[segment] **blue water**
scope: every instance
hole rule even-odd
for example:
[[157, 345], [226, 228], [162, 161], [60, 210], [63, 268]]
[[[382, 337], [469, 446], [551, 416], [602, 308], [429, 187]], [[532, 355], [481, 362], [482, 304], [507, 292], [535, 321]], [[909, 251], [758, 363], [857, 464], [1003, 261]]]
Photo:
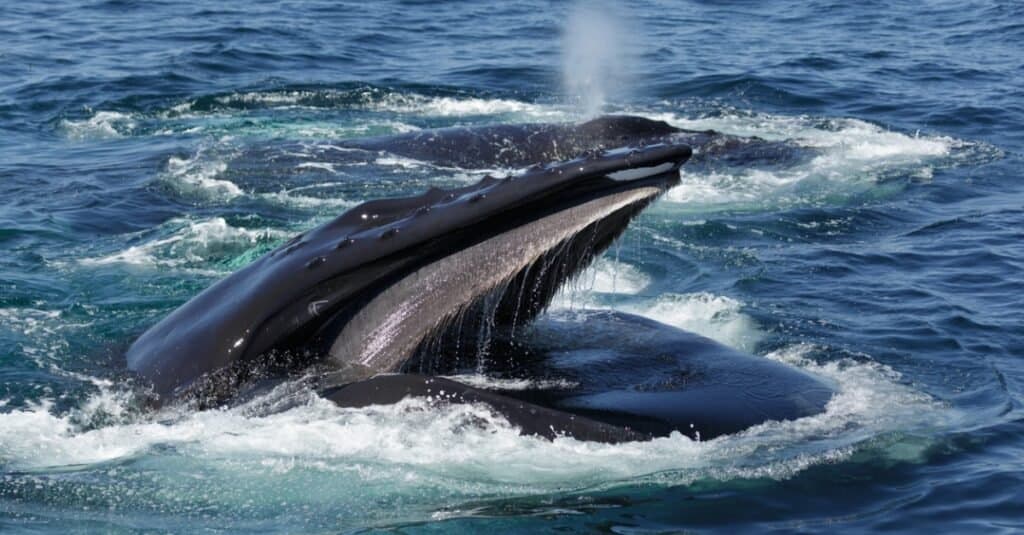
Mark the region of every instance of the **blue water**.
[[638, 219], [615, 247], [556, 301], [555, 308], [613, 308], [641, 314], [819, 374], [840, 391], [824, 415], [786, 423], [771, 422], [738, 435], [698, 443], [681, 436], [616, 446], [523, 437], [480, 407], [432, 407], [415, 402], [364, 410], [338, 409], [294, 383], [239, 407], [195, 413], [141, 410], [118, 357], [131, 338], [203, 288], [290, 237], [366, 199], [474, 181], [482, 172], [442, 169], [384, 154], [366, 165], [329, 165], [333, 140], [450, 125], [579, 120], [586, 110], [578, 87], [563, 83], [564, 31], [578, 23], [569, 4], [462, 2], [293, 2], [214, 6], [201, 2], [109, 1], [6, 3], [0, 8], [0, 457], [0, 532], [345, 532], [367, 528], [419, 531], [806, 532], [882, 530], [932, 532], [1018, 531], [1024, 528], [1024, 414], [1024, 5], [1012, 2], [640, 2], [610, 17], [614, 32], [582, 37], [587, 46], [616, 45], [598, 83], [605, 112], [629, 112], [689, 127], [794, 141], [811, 149], [808, 159], [684, 170], [681, 183]]

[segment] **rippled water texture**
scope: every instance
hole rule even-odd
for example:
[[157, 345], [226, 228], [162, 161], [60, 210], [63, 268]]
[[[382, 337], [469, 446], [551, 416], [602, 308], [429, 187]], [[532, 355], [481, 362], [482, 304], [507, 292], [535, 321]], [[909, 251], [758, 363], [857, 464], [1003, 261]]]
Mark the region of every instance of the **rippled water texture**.
[[[207, 3], [110, 1], [8, 3], [0, 8], [0, 463], [0, 532], [144, 531], [332, 532], [395, 527], [408, 531], [765, 531], [893, 530], [974, 532], [1024, 530], [1024, 419], [1021, 412], [1024, 365], [1024, 8], [1014, 2], [646, 2], [614, 9], [596, 67], [572, 70], [588, 61], [590, 18], [562, 39], [574, 6], [543, 3], [291, 2], [210, 8]], [[554, 315], [585, 308], [609, 308], [642, 315], [823, 376], [840, 390], [824, 414], [699, 443], [680, 436], [617, 446], [523, 437], [483, 406], [435, 407], [411, 400], [392, 407], [341, 410], [295, 383], [233, 408], [195, 413], [142, 411], [123, 371], [121, 352], [134, 336], [205, 287], [292, 236], [363, 200], [473, 182], [487, 170], [454, 170], [382, 153], [358, 162], [338, 158], [336, 140], [452, 125], [579, 120], [597, 98], [604, 111], [638, 114], [684, 127], [794, 141], [801, 157], [741, 166], [684, 167], [681, 183], [640, 217], [615, 247], [556, 299]], [[564, 83], [595, 72], [615, 84]]]

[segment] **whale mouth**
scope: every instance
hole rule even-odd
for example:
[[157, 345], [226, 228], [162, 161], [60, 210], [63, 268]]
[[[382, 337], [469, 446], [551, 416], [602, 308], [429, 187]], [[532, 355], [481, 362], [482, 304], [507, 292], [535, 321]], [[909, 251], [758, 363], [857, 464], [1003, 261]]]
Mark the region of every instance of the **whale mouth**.
[[514, 307], [506, 298], [489, 315], [525, 322], [544, 309], [559, 286], [602, 252], [644, 206], [679, 180], [678, 168], [693, 153], [688, 145], [661, 144], [635, 148], [596, 152], [569, 161], [530, 168], [521, 174], [502, 179], [486, 176], [477, 184], [451, 190], [432, 189], [418, 196], [365, 202], [323, 225], [298, 236], [202, 292], [138, 338], [127, 351], [128, 367], [151, 381], [162, 400], [191, 396], [199, 383], [213, 383], [212, 390], [202, 385], [199, 397], [216, 396], [207, 402], [215, 404], [234, 394], [221, 384], [236, 384], [271, 355], [302, 355], [291, 367], [326, 361], [341, 369], [355, 368], [348, 378], [356, 380], [378, 373], [398, 371], [427, 337], [443, 331], [453, 318], [495, 300], [497, 290], [530, 294]]
[[[679, 179], [678, 168], [690, 153], [688, 148], [656, 146], [649, 150], [664, 152], [652, 162], [638, 150], [606, 152], [606, 158], [625, 158], [629, 162], [604, 172], [589, 173], [537, 195], [529, 195], [477, 223], [416, 245], [423, 257], [406, 268], [368, 287], [350, 308], [340, 310], [312, 338], [320, 340], [320, 348], [340, 371], [330, 381], [341, 383], [364, 380], [379, 373], [408, 369], [414, 359], [420, 369], [431, 367], [423, 357], [436, 344], [471, 348], [495, 326], [525, 324], [544, 310], [562, 285], [584, 269], [624, 231], [631, 220]], [[554, 180], [567, 169], [586, 167], [587, 161], [574, 160], [543, 170]], [[514, 187], [520, 176], [490, 186], [500, 195], [502, 188]], [[454, 199], [476, 198], [478, 191]], [[452, 337], [464, 339], [451, 344]]]
[[393, 371], [402, 368], [417, 349], [434, 340], [455, 337], [463, 339], [454, 346], [475, 347], [489, 327], [529, 321], [545, 308], [563, 283], [581, 271], [625, 229], [631, 219], [665, 189], [647, 180], [633, 187], [619, 188], [612, 192], [572, 192], [572, 197], [582, 199], [570, 206], [557, 205], [536, 208], [528, 218], [514, 218], [508, 222], [498, 223], [478, 236], [467, 237], [472, 242], [406, 272], [396, 280], [372, 290], [374, 294], [351, 316], [344, 316], [342, 328], [328, 327], [324, 336], [331, 344], [327, 352], [349, 380], [367, 379], [382, 370]]

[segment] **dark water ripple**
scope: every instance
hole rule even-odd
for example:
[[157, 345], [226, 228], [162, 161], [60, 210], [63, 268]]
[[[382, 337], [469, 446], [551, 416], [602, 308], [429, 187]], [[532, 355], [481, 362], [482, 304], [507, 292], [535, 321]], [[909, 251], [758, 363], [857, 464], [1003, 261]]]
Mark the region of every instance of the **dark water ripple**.
[[489, 438], [443, 426], [448, 415], [382, 411], [366, 424], [313, 403], [280, 416], [272, 399], [232, 412], [141, 415], [117, 359], [130, 338], [206, 286], [282, 241], [364, 199], [464, 183], [476, 176], [387, 158], [346, 165], [331, 153], [330, 140], [448, 125], [574, 119], [580, 116], [562, 86], [561, 33], [572, 6], [539, 2], [494, 5], [475, 1], [343, 3], [309, 0], [243, 5], [124, 0], [9, 4], [0, 7], [0, 398], [0, 532], [350, 531], [371, 526], [420, 531], [806, 532], [849, 531], [1017, 532], [1023, 529], [1024, 264], [1024, 4], [992, 0], [908, 2], [639, 2], [621, 10], [624, 84], [610, 91], [609, 109], [663, 118], [687, 126], [801, 140], [808, 153], [748, 170], [723, 166], [695, 169], [633, 226], [594, 277], [617, 277], [617, 289], [595, 282], [575, 299], [654, 317], [826, 376], [850, 393], [820, 421], [775, 426], [741, 437], [701, 445], [683, 441], [606, 451], [530, 442], [497, 432]]

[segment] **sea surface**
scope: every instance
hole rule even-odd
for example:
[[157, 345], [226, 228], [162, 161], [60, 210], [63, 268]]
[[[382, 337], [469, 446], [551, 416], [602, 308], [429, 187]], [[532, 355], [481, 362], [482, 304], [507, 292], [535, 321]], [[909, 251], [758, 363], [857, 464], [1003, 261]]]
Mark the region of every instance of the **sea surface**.
[[[1024, 520], [1024, 4], [1010, 1], [642, 1], [596, 8], [557, 2], [257, 2], [54, 0], [0, 5], [0, 533], [339, 533], [379, 529], [406, 532], [836, 532], [1021, 532]], [[207, 286], [291, 237], [365, 200], [469, 183], [487, 171], [441, 168], [383, 153], [357, 165], [332, 164], [337, 140], [454, 125], [582, 120], [598, 112], [642, 115], [684, 127], [795, 142], [811, 157], [683, 169], [682, 182], [643, 214], [612, 249], [559, 296], [553, 309], [608, 308], [643, 315], [806, 370], [837, 384], [838, 393], [822, 416], [764, 424], [739, 434], [700, 442], [678, 435], [642, 443], [611, 445], [524, 437], [481, 406], [436, 407], [413, 401], [390, 407], [339, 409], [296, 383], [226, 410], [144, 410], [120, 356], [133, 337]]]

